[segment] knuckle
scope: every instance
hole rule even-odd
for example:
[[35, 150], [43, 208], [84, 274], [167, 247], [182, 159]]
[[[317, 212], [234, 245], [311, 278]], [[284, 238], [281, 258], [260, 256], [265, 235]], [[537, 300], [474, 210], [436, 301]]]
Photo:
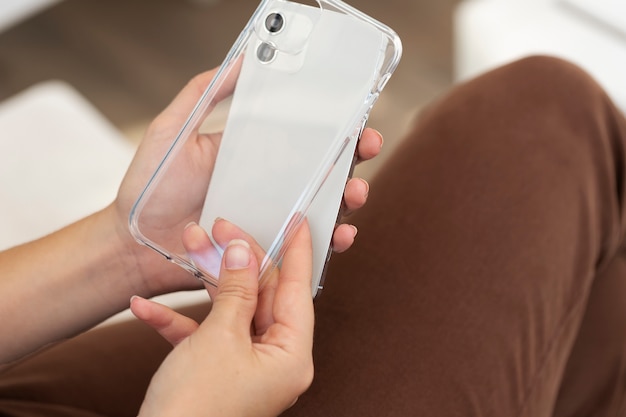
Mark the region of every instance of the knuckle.
[[247, 301], [251, 301], [257, 298], [256, 290], [255, 292], [249, 285], [242, 281], [242, 280], [232, 279], [226, 283], [219, 287], [219, 292], [218, 294], [222, 297], [242, 299]]

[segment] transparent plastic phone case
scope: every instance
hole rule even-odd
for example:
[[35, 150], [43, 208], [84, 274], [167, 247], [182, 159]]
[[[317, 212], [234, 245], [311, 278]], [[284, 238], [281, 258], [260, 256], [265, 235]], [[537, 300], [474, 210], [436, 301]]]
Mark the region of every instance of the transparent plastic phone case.
[[[313, 295], [320, 287], [346, 180], [350, 173], [357, 141], [372, 106], [399, 62], [401, 51], [400, 41], [392, 30], [341, 1], [322, 0], [305, 3], [280, 0], [263, 0], [234, 44], [214, 78], [177, 136], [173, 140], [172, 145], [136, 202], [130, 216], [130, 228], [135, 238], [212, 285], [217, 284], [223, 249], [233, 235], [232, 229], [215, 219], [224, 219], [254, 238], [264, 253], [260, 274], [261, 284], [274, 273], [295, 231], [305, 217], [310, 223], [314, 248]], [[191, 221], [199, 223], [209, 234], [214, 248], [200, 255], [187, 252], [182, 242], [183, 229]]]

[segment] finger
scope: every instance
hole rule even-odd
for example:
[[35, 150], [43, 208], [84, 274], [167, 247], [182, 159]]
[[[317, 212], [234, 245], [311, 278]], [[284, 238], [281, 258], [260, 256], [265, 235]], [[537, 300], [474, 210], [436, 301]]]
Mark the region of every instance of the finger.
[[359, 140], [357, 148], [357, 162], [365, 161], [373, 158], [377, 156], [380, 152], [383, 145], [383, 137], [381, 133], [371, 128], [367, 128], [363, 130], [363, 131]]
[[[129, 171], [124, 180], [137, 182], [137, 186], [143, 186], [148, 179], [144, 177], [144, 173], [151, 173], [157, 168], [158, 164], [185, 122], [215, 75], [215, 69], [198, 75], [191, 80], [178, 94], [174, 99], [149, 125], [146, 133]], [[198, 193], [190, 192], [191, 196]], [[190, 144], [196, 141], [189, 141]]]
[[[279, 271], [277, 267], [273, 267], [266, 271], [259, 284], [259, 289], [257, 306], [254, 318], [254, 335], [262, 335], [273, 323], [272, 305]], [[218, 244], [234, 239], [242, 239], [251, 243], [250, 245], [259, 265], [262, 266], [265, 259], [266, 252], [259, 244], [240, 228], [227, 220], [222, 219], [218, 219], [214, 224], [212, 231], [214, 237]]]
[[[293, 340], [298, 341], [302, 349], [311, 350], [312, 344], [314, 317], [311, 287], [312, 267], [312, 247], [310, 231], [308, 222], [304, 221], [299, 227], [284, 256], [276, 291], [273, 309], [275, 322], [285, 326], [294, 331], [296, 336]], [[265, 335], [271, 336], [268, 331]]]
[[[258, 243], [249, 235], [233, 224], [223, 219], [216, 219], [212, 229], [213, 241], [205, 230], [194, 222], [188, 224], [183, 233], [183, 244], [188, 254], [196, 266], [200, 268], [214, 277], [219, 278], [220, 269], [221, 267], [223, 250], [231, 240], [240, 239], [249, 242], [259, 264], [263, 261], [265, 253]], [[212, 297], [215, 295], [215, 288], [207, 287]]]
[[[149, 129], [161, 130], [166, 127], [174, 130], [170, 134], [174, 134], [183, 124], [200, 101], [218, 73], [218, 67], [211, 70], [197, 75], [188, 82], [186, 86], [182, 89], [172, 101], [154, 120], [151, 124]], [[206, 107], [201, 109], [204, 118], [212, 111], [219, 102], [232, 95], [241, 67], [242, 60], [238, 59], [232, 65], [221, 77], [221, 82], [217, 80], [219, 86], [214, 91], [214, 96], [209, 100], [204, 101]], [[197, 125], [194, 130], [196, 133], [200, 125]]]
[[[183, 242], [187, 251], [191, 258], [198, 267], [209, 268], [214, 272], [216, 264], [221, 264], [221, 254], [216, 254], [213, 242], [202, 228], [192, 223], [188, 226], [183, 235]], [[254, 319], [254, 334], [262, 334], [273, 322], [273, 317], [271, 309], [279, 269], [273, 268], [267, 272], [258, 296], [257, 310]], [[251, 248], [257, 259], [259, 266], [263, 261], [266, 253], [257, 242], [237, 226], [224, 219], [216, 219], [212, 229], [212, 234], [217, 244], [221, 247], [227, 246], [228, 242], [235, 239], [242, 239], [250, 243]], [[216, 296], [216, 288], [207, 286], [211, 299]], [[211, 275], [218, 277], [219, 273], [215, 273]]]
[[154, 120], [153, 125], [158, 126], [167, 126], [173, 123], [176, 129], [180, 129], [180, 123], [184, 122], [196, 105], [215, 76], [217, 69], [213, 69], [199, 74], [192, 78], [170, 103]]
[[225, 249], [222, 261], [222, 267], [219, 278], [217, 292], [213, 301], [212, 311], [209, 318], [204, 322], [219, 323], [220, 328], [235, 332], [235, 334], [250, 336], [250, 328], [257, 305], [258, 287], [258, 263], [247, 241], [239, 239], [235, 239], [229, 243]]
[[266, 252], [258, 243], [255, 239], [236, 225], [225, 219], [218, 218], [215, 221], [212, 228], [212, 236], [220, 247], [226, 247], [229, 242], [236, 239], [244, 240], [250, 244], [251, 249], [256, 257], [259, 265], [263, 262]]
[[273, 310], [273, 305], [279, 278], [279, 268], [274, 268], [271, 275], [264, 282], [262, 287], [259, 292], [257, 308], [254, 319], [254, 334], [258, 336], [263, 335], [271, 325], [275, 324]]
[[[219, 277], [219, 273], [221, 266], [222, 250], [215, 247], [205, 230], [197, 224], [192, 222], [187, 225], [184, 230], [182, 236], [182, 242], [189, 257], [195, 266], [200, 269], [203, 273], [207, 274], [216, 279]], [[215, 287], [210, 285], [205, 285], [212, 299], [215, 294]]]
[[333, 251], [337, 253], [343, 252], [349, 249], [353, 244], [358, 231], [358, 230], [355, 226], [348, 224], [340, 224], [335, 230], [333, 234]]
[[143, 298], [138, 296], [132, 296], [131, 301], [130, 308], [133, 314], [139, 319], [154, 329], [166, 340], [174, 346], [193, 333], [198, 328], [198, 324], [193, 320], [178, 313], [166, 306]]
[[360, 208], [366, 203], [369, 192], [369, 184], [364, 179], [358, 178], [352, 178], [347, 183], [344, 192], [344, 210], [343, 215], [348, 215]]
[[[259, 299], [254, 321], [254, 325], [255, 335], [262, 335], [275, 323], [273, 307], [276, 291], [279, 281], [280, 270], [277, 265], [278, 261], [276, 259], [276, 263], [268, 261], [273, 266], [260, 281], [260, 286]], [[284, 252], [288, 249], [295, 234], [297, 234], [300, 223], [306, 219], [298, 212], [293, 215], [291, 220], [286, 228], [287, 232], [283, 241], [283, 247], [280, 252], [280, 257], [284, 256]]]

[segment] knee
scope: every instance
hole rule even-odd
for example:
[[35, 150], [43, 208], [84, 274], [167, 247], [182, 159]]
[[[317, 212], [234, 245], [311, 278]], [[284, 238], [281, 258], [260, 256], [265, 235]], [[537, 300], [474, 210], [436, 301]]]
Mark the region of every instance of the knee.
[[529, 76], [530, 79], [541, 81], [558, 79], [584, 81], [591, 81], [590, 76], [581, 68], [575, 64], [564, 59], [552, 56], [542, 55], [534, 55], [519, 59], [503, 66], [497, 71], [501, 71], [505, 76], [513, 77], [515, 79], [522, 76]]
[[588, 122], [589, 116], [593, 117], [597, 109], [606, 106], [607, 98], [601, 87], [583, 70], [574, 64], [558, 58], [546, 56], [532, 56], [505, 65], [457, 86], [423, 112], [417, 120], [419, 126], [424, 120], [435, 119], [437, 124], [449, 128], [453, 127], [489, 130], [497, 127], [500, 132], [529, 132], [539, 125], [546, 124], [567, 126], [574, 128]]
[[516, 110], [517, 114], [530, 114], [537, 112], [547, 117], [566, 117], [569, 121], [578, 114], [589, 114], [590, 110], [607, 100], [603, 90], [591, 76], [577, 65], [559, 58], [548, 56], [530, 56], [511, 63], [484, 75], [467, 84], [470, 90], [477, 89], [488, 91], [492, 94], [491, 101], [494, 105]]
[[534, 100], [563, 102], [567, 99], [587, 101], [596, 100], [598, 96], [603, 95], [602, 89], [588, 73], [578, 66], [568, 61], [556, 57], [539, 55], [524, 58], [504, 66], [476, 80], [479, 83], [488, 83], [492, 82], [501, 83], [502, 90], [508, 90], [515, 93], [518, 99], [528, 97]]
[[560, 177], [585, 176], [583, 166], [590, 172], [602, 155], [606, 155], [607, 140], [603, 139], [608, 101], [603, 91], [591, 77], [577, 66], [561, 59], [543, 56], [534, 56], [511, 63], [457, 86], [423, 112], [416, 121], [405, 146], [414, 146], [415, 152], [438, 154], [432, 158], [447, 161], [460, 167], [475, 177], [489, 180], [505, 173], [522, 181], [530, 181], [531, 171], [537, 174], [536, 182], [540, 182], [547, 172], [561, 170]]

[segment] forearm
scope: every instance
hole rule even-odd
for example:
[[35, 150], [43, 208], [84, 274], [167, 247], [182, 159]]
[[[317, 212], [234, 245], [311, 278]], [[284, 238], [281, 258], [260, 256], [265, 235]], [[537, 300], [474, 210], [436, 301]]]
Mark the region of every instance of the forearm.
[[5, 363], [19, 358], [38, 349], [42, 346], [72, 336], [85, 330], [128, 306], [129, 297], [136, 293], [141, 294], [143, 289], [136, 286], [138, 272], [132, 255], [123, 249], [119, 232], [113, 228], [109, 217], [115, 214], [106, 209], [43, 238], [0, 253], [0, 295], [3, 301], [0, 305], [0, 363]]

